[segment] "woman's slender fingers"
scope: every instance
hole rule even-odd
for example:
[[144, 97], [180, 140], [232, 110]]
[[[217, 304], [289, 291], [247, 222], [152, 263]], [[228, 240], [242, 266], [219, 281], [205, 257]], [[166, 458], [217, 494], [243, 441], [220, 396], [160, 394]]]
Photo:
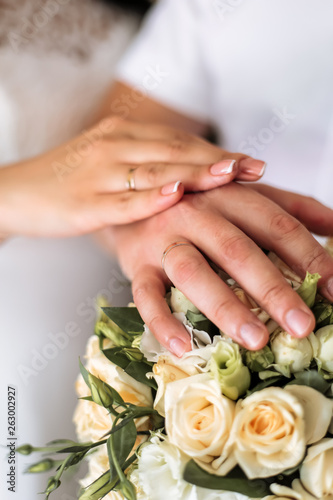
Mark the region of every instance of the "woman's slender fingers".
[[167, 348], [171, 352], [180, 357], [186, 352], [191, 350], [190, 337], [184, 326], [172, 315], [168, 306], [165, 300], [165, 287], [162, 270], [159, 270], [155, 267], [146, 265], [135, 276], [132, 283], [132, 290], [135, 303], [143, 319], [159, 342]]
[[322, 292], [329, 300], [333, 300], [333, 260], [325, 250], [296, 218], [287, 213], [272, 201], [250, 189], [244, 186], [238, 186], [242, 191], [243, 204], [253, 209], [240, 212], [229, 210], [228, 201], [234, 198], [234, 191], [231, 186], [224, 190], [224, 207], [221, 212], [233, 223], [245, 231], [248, 235], [265, 248], [272, 250], [301, 276], [305, 276], [306, 271], [313, 273], [319, 273], [322, 277], [319, 283]]
[[164, 264], [165, 271], [172, 282], [209, 318], [225, 333], [236, 341], [249, 349], [259, 349], [265, 346], [268, 340], [268, 332], [266, 328], [258, 319], [237, 297], [232, 291], [218, 276], [211, 268], [206, 260], [194, 246], [175, 246], [166, 256]]
[[116, 225], [129, 223], [144, 219], [167, 209], [179, 201], [184, 193], [183, 185], [178, 181], [159, 188], [147, 191], [127, 191], [122, 193], [102, 194], [95, 196], [87, 206], [88, 214], [84, 214], [83, 218], [88, 216], [92, 218], [92, 223], [99, 227], [111, 224]]
[[169, 164], [165, 163], [145, 164], [134, 166], [129, 164], [116, 166], [112, 169], [112, 173], [105, 167], [103, 175], [98, 178], [99, 185], [95, 187], [102, 192], [120, 192], [126, 190], [129, 180], [132, 187], [136, 190], [145, 190], [163, 186], [170, 183], [180, 180], [184, 186], [185, 191], [198, 191], [212, 189], [230, 182], [237, 176], [237, 168], [236, 161], [231, 159], [225, 159], [214, 165]]
[[113, 156], [118, 159], [119, 163], [131, 164], [135, 167], [141, 164], [171, 163], [201, 165], [212, 165], [223, 160], [236, 160], [237, 165], [239, 172], [237, 178], [240, 180], [249, 181], [258, 180], [263, 174], [266, 166], [265, 162], [251, 158], [241, 154], [230, 153], [208, 143], [202, 143], [199, 141], [187, 142], [177, 139], [153, 140], [149, 139], [140, 141], [118, 138], [117, 137], [103, 144], [104, 152], [104, 157], [108, 158], [107, 149], [111, 148]]
[[291, 192], [285, 191], [263, 184], [258, 184], [250, 187], [273, 201], [291, 215], [300, 221], [310, 231], [318, 235], [327, 236], [333, 235], [333, 210], [324, 205], [315, 199], [310, 197], [304, 196]]
[[[251, 239], [246, 236], [243, 232], [217, 213], [210, 213], [208, 217], [204, 212], [198, 212], [196, 230], [192, 231], [191, 225], [187, 226], [186, 234], [202, 251], [235, 279], [284, 329], [294, 336], [301, 337], [308, 335], [313, 330], [315, 323], [313, 315], [299, 296], [289, 285], [279, 271]], [[214, 300], [213, 295], [208, 292], [210, 300]], [[215, 314], [210, 320], [216, 321]]]

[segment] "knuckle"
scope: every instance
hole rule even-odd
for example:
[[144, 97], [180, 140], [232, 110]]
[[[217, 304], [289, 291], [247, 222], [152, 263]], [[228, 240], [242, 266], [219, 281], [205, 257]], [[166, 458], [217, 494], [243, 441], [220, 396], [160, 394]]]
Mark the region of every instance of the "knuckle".
[[234, 309], [234, 302], [230, 297], [226, 297], [221, 299], [220, 299], [218, 303], [214, 304], [211, 309], [211, 316], [216, 323], [220, 326], [224, 325], [226, 322], [226, 313], [229, 312]]
[[155, 165], [150, 165], [147, 167], [146, 174], [149, 185], [153, 186], [157, 185], [161, 177], [164, 172], [165, 168], [163, 164], [153, 164]]
[[246, 263], [251, 254], [250, 242], [246, 236], [239, 235], [235, 235], [225, 239], [222, 239], [220, 243], [221, 237], [219, 233], [216, 238], [220, 244], [221, 252], [227, 260], [237, 261], [238, 266]]
[[204, 262], [194, 258], [190, 258], [192, 259], [180, 260], [175, 264], [174, 270], [173, 274], [177, 277], [177, 281], [181, 284], [186, 284], [186, 283], [195, 281], [197, 276], [199, 275], [202, 268], [204, 264]]
[[295, 233], [298, 233], [303, 227], [301, 223], [295, 218], [285, 212], [277, 211], [271, 216], [270, 223], [270, 230], [276, 238], [280, 239], [286, 236], [290, 236], [294, 237]]
[[315, 248], [310, 252], [302, 258], [303, 269], [313, 273], [315, 272], [319, 272], [319, 270], [325, 268], [328, 262], [327, 255], [323, 249], [321, 248]]
[[284, 282], [280, 283], [281, 282], [273, 284], [270, 283], [267, 287], [263, 289], [260, 295], [260, 301], [266, 306], [272, 307], [280, 302], [285, 299], [286, 295], [289, 290], [289, 286]]
[[151, 287], [148, 281], [141, 281], [138, 283], [133, 283], [132, 288], [133, 298], [135, 303], [139, 306], [142, 304], [145, 304], [151, 295]]
[[132, 196], [130, 192], [124, 192], [120, 194], [117, 199], [117, 203], [119, 212], [128, 212], [130, 209], [131, 204]]
[[175, 160], [181, 157], [182, 154], [186, 151], [186, 147], [184, 141], [178, 138], [175, 138], [170, 141], [167, 146], [168, 150], [168, 154], [171, 160]]

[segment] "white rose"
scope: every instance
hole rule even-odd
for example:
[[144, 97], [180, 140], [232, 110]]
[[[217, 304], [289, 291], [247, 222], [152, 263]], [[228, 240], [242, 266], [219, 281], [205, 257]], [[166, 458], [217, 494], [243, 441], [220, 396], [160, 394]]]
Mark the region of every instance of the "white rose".
[[300, 339], [292, 336], [287, 332], [281, 330], [277, 335], [273, 335], [272, 339], [270, 343], [271, 349], [274, 355], [276, 364], [288, 366], [292, 374], [293, 373], [302, 371], [310, 366], [310, 364], [314, 356], [313, 343], [316, 340], [312, 332], [309, 337]]
[[285, 390], [297, 397], [298, 401], [302, 404], [304, 412], [305, 426], [305, 436], [306, 444], [312, 444], [322, 439], [326, 434], [332, 419], [333, 413], [333, 402], [318, 391], [310, 387], [293, 384], [285, 386]]
[[292, 483], [292, 488], [287, 487], [276, 483], [271, 484], [270, 488], [274, 495], [270, 497], [266, 497], [262, 500], [291, 500], [289, 499], [296, 500], [315, 500], [315, 498], [304, 490], [304, 489], [301, 485], [299, 480], [294, 480]]
[[275, 387], [270, 387], [257, 392], [242, 400], [238, 401], [236, 408], [236, 415], [230, 437], [233, 444], [234, 454], [237, 462], [249, 478], [267, 477], [278, 474], [289, 468], [296, 466], [302, 459], [306, 450], [304, 412], [303, 407], [297, 398], [289, 392], [283, 389]]
[[204, 488], [197, 487], [186, 482], [183, 478], [184, 469], [189, 459], [178, 447], [171, 444], [168, 439], [160, 439], [155, 435], [151, 440], [150, 444], [143, 447], [140, 452], [137, 468], [133, 470], [130, 476], [130, 480], [135, 484], [137, 490], [138, 500], [243, 500], [248, 500], [248, 497], [236, 493], [211, 490]]
[[307, 455], [300, 469], [300, 478], [302, 483], [306, 490], [307, 490], [318, 499], [333, 500], [333, 438], [325, 438], [308, 449]]
[[169, 383], [198, 374], [200, 371], [198, 367], [191, 363], [187, 362], [174, 356], [160, 356], [156, 364], [154, 364], [153, 369], [154, 379], [156, 380], [158, 387], [154, 403], [154, 408], [158, 411], [160, 415], [165, 416], [165, 411], [164, 400], [166, 387]]
[[192, 458], [202, 467], [212, 473], [223, 475], [233, 468], [235, 462], [228, 452], [226, 445], [234, 417], [235, 403], [222, 395], [219, 384], [207, 374], [201, 374], [168, 384], [165, 393], [166, 431], [171, 443], [175, 445], [187, 455]]
[[319, 346], [318, 353], [316, 357], [320, 364], [321, 368], [327, 371], [331, 374], [333, 374], [333, 325], [328, 325], [318, 330], [315, 335], [319, 342]]
[[[89, 456], [88, 463], [88, 474], [80, 481], [80, 485], [85, 488], [91, 484], [103, 474], [110, 468], [106, 446], [102, 445], [96, 452]], [[102, 497], [107, 500], [125, 500], [121, 492], [117, 491], [110, 491], [106, 496]]]

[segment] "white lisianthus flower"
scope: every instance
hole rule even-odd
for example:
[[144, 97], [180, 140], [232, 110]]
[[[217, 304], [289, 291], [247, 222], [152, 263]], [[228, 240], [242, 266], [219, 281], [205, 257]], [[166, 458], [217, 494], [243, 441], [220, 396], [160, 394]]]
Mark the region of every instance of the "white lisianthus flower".
[[154, 436], [149, 444], [145, 445], [139, 452], [139, 458], [137, 467], [132, 471], [129, 478], [134, 484], [137, 490], [137, 494], [138, 500], [243, 500], [249, 500], [248, 497], [237, 493], [212, 490], [195, 486], [188, 483], [183, 479], [183, 474], [186, 464], [189, 459], [177, 446], [171, 444], [168, 438], [161, 438]]
[[230, 456], [229, 449], [226, 445], [234, 418], [235, 403], [221, 394], [220, 385], [208, 374], [201, 374], [167, 384], [165, 396], [166, 429], [170, 442], [183, 451], [187, 456], [192, 458], [202, 467], [209, 472], [222, 475], [230, 471], [236, 463], [234, 458]]
[[237, 400], [240, 396], [244, 395], [250, 385], [251, 377], [248, 367], [243, 364], [242, 357], [240, 353], [239, 345], [233, 342], [221, 339], [216, 345], [212, 353], [211, 359], [209, 363], [209, 368], [216, 381], [218, 382], [224, 395], [233, 400]]
[[[80, 485], [84, 488], [88, 487], [91, 484], [96, 480], [110, 468], [106, 445], [103, 445], [95, 452], [90, 455], [88, 461], [88, 474], [80, 481]], [[102, 497], [107, 500], [125, 500], [124, 497], [120, 491], [110, 491], [106, 496]]]
[[182, 313], [186, 314], [188, 310], [189, 310], [195, 313], [200, 313], [199, 309], [188, 299], [186, 297], [180, 290], [174, 287], [171, 287], [170, 299], [170, 305], [172, 312], [178, 313]]
[[[140, 349], [148, 361], [156, 363], [160, 356], [169, 356], [171, 353], [163, 346], [158, 341], [146, 325], [145, 325], [141, 340]], [[212, 341], [208, 333], [201, 330], [194, 329], [186, 317], [184, 313], [173, 313], [174, 317], [184, 325], [190, 336], [192, 349], [193, 350], [201, 349], [207, 346], [211, 345]], [[184, 356], [191, 354], [189, 353], [185, 353]]]
[[315, 355], [314, 346], [316, 343], [316, 338], [312, 332], [309, 337], [303, 338], [295, 338], [285, 331], [281, 331], [271, 337], [270, 346], [275, 358], [275, 364], [289, 367], [291, 373], [299, 372], [304, 370], [309, 367], [311, 362]]
[[315, 335], [319, 343], [318, 352], [316, 358], [319, 363], [320, 367], [321, 368], [333, 375], [333, 325], [330, 325], [323, 327], [318, 330]]
[[333, 438], [325, 438], [308, 449], [307, 455], [300, 469], [300, 479], [303, 486], [307, 490], [318, 499], [325, 500], [333, 500]]
[[270, 387], [254, 393], [246, 398], [237, 402], [236, 409], [236, 415], [232, 429], [230, 439], [233, 444], [234, 455], [239, 465], [250, 479], [276, 475], [287, 469], [295, 466], [302, 460], [306, 448], [304, 414], [303, 406], [295, 396], [286, 390], [275, 387]]
[[322, 394], [311, 387], [300, 385], [292, 384], [287, 386], [283, 389], [296, 396], [303, 407], [305, 423], [305, 436], [306, 444], [312, 444], [317, 442], [325, 436], [330, 425], [333, 415], [333, 401], [327, 398]]

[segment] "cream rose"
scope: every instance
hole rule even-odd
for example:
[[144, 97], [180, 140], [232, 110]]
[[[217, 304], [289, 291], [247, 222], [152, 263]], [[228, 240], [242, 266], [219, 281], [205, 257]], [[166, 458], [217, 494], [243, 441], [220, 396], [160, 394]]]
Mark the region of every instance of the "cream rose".
[[222, 475], [228, 472], [235, 465], [235, 461], [228, 452], [226, 445], [234, 417], [235, 403], [222, 395], [219, 384], [207, 374], [201, 374], [167, 384], [165, 395], [166, 429], [171, 443], [175, 445], [187, 455], [192, 458], [201, 466], [210, 472]]
[[257, 392], [242, 400], [238, 401], [236, 408], [236, 415], [230, 437], [233, 444], [234, 454], [237, 461], [249, 478], [267, 477], [278, 474], [289, 468], [296, 466], [303, 458], [306, 448], [304, 414], [303, 406], [295, 396], [286, 390], [275, 387], [270, 387]]
[[[110, 362], [98, 348], [98, 338], [94, 337], [88, 342], [87, 353], [87, 369], [94, 375], [116, 389], [125, 401], [141, 406], [152, 406], [153, 402], [151, 391], [149, 387], [137, 381], [128, 375], [119, 367]], [[80, 400], [75, 411], [73, 420], [76, 426], [76, 430], [78, 437], [81, 441], [98, 441], [111, 428], [111, 419], [107, 410], [103, 407], [89, 401], [84, 400]], [[81, 397], [90, 395], [90, 391], [84, 382], [82, 376], [80, 375], [76, 384], [76, 389], [80, 398]], [[144, 417], [136, 421], [137, 428], [147, 430], [148, 426], [148, 417]]]
[[[110, 468], [106, 446], [104, 445], [99, 448], [98, 451], [93, 453], [89, 458], [88, 463], [88, 474], [80, 481], [80, 485], [84, 488], [88, 487], [91, 484], [96, 480]], [[110, 491], [106, 496], [102, 497], [107, 500], [125, 500], [121, 492], [117, 491]]]
[[325, 438], [308, 449], [307, 455], [300, 469], [300, 477], [302, 485], [313, 495], [318, 499], [325, 500], [333, 500], [333, 438]]
[[304, 490], [299, 480], [294, 480], [292, 483], [292, 488], [287, 487], [276, 483], [271, 484], [270, 488], [274, 495], [270, 497], [266, 497], [262, 500], [291, 500], [289, 499], [296, 500], [315, 500], [315, 497], [314, 497]]
[[293, 384], [285, 386], [285, 389], [296, 397], [303, 407], [305, 423], [305, 440], [307, 445], [315, 443], [322, 439], [326, 434], [332, 419], [333, 413], [333, 402], [315, 389], [307, 386]]

